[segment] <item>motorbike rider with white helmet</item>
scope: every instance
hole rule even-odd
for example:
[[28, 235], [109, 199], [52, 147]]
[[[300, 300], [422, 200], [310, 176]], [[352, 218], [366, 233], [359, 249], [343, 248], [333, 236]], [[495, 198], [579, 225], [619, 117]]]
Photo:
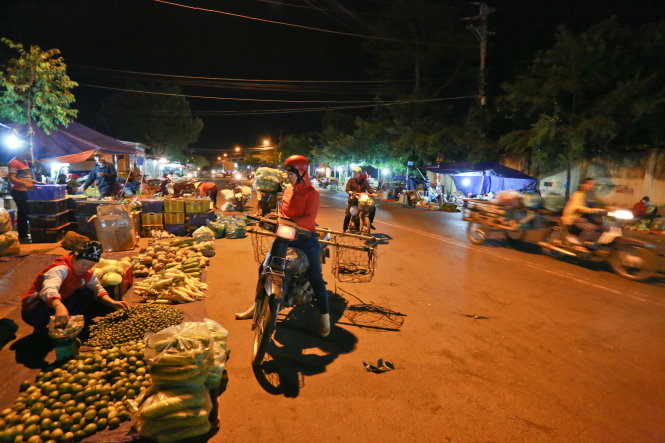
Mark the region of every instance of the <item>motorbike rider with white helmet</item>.
[[[353, 168], [353, 176], [347, 182], [346, 187], [346, 191], [349, 196], [343, 224], [343, 231], [347, 231], [351, 216], [351, 207], [357, 204], [352, 196], [358, 193], [367, 193], [374, 196], [374, 192], [367, 179], [363, 174], [361, 167], [357, 166]], [[370, 225], [372, 229], [375, 229], [373, 222], [377, 208], [373, 205], [369, 210]]]

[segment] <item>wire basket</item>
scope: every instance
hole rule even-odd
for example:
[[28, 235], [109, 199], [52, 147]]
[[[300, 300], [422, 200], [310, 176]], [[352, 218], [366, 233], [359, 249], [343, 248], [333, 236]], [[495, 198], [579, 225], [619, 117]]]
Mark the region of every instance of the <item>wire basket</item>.
[[333, 275], [339, 282], [356, 283], [363, 283], [370, 282], [374, 276], [377, 263], [378, 253], [375, 240], [370, 240], [366, 237], [351, 235], [337, 235], [333, 237], [334, 247]]
[[274, 234], [261, 228], [257, 225], [255, 225], [247, 228], [247, 232], [249, 233], [251, 238], [255, 261], [261, 265], [264, 261], [266, 256], [270, 251], [273, 241], [275, 237]]

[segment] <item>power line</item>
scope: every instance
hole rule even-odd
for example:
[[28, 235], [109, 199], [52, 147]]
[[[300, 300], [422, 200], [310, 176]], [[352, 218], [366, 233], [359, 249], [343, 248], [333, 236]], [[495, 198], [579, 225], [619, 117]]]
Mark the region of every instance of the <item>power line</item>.
[[[233, 110], [209, 111], [192, 111], [191, 114], [209, 117], [218, 116], [263, 115], [314, 112], [321, 112], [335, 110], [343, 110], [369, 108], [379, 106], [389, 106], [409, 104], [426, 103], [467, 99], [476, 98], [476, 95], [467, 95], [465, 96], [451, 97], [434, 99], [414, 100], [405, 100], [390, 102], [379, 102], [374, 104], [320, 107], [275, 109]], [[172, 115], [190, 115], [185, 113], [172, 113], [155, 111], [157, 112], [148, 112], [132, 113], [139, 115], [169, 114]]]
[[195, 76], [157, 73], [134, 71], [124, 70], [109, 68], [98, 67], [87, 65], [73, 64], [69, 64], [69, 66], [113, 72], [163, 77], [210, 80], [231, 81], [254, 82], [294, 83], [380, 83], [389, 83], [410, 82], [413, 80], [294, 80], [272, 79], [257, 79], [237, 78], [215, 77]]
[[150, 91], [111, 87], [108, 86], [79, 83], [79, 86], [83, 86], [95, 88], [119, 91], [159, 95], [183, 97], [191, 98], [232, 101], [272, 102], [279, 103], [382, 103], [368, 100], [293, 100], [271, 99], [260, 99], [233, 97], [205, 96], [185, 94], [172, 93], [156, 91]]
[[226, 15], [238, 18], [242, 18], [266, 23], [275, 24], [303, 29], [340, 35], [354, 37], [358, 37], [377, 40], [417, 44], [421, 45], [425, 44], [429, 44], [452, 47], [472, 47], [469, 45], [457, 45], [434, 42], [422, 42], [410, 40], [395, 39], [393, 38], [343, 32], [289, 23], [236, 14], [225, 11], [211, 9], [192, 6], [182, 4], [163, 0], [152, 0], [155, 2], [183, 8]]

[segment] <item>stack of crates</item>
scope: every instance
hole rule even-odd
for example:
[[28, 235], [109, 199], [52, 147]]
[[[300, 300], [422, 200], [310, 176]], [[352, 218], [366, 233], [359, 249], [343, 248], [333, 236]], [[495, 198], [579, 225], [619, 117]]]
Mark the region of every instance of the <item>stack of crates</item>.
[[69, 202], [65, 195], [65, 185], [38, 185], [36, 191], [29, 191], [27, 204], [28, 208], [31, 239], [33, 243], [55, 243], [60, 241], [71, 227], [71, 211], [69, 207]]
[[187, 229], [185, 223], [185, 201], [182, 199], [177, 199], [166, 199], [164, 205], [164, 211], [165, 230], [177, 236], [183, 236], [187, 234]]
[[208, 220], [215, 220], [215, 212], [210, 210], [211, 204], [211, 200], [208, 198], [202, 198], [198, 199], [185, 199], [185, 208], [187, 215], [187, 222], [189, 231], [195, 230], [201, 226], [206, 226]]
[[92, 217], [97, 215], [97, 208], [100, 204], [100, 200], [73, 200], [74, 212], [74, 217], [77, 227], [76, 231], [80, 234], [88, 237], [93, 240], [97, 240], [97, 235], [94, 221], [90, 220]]
[[141, 217], [142, 231], [142, 237], [150, 237], [150, 232], [153, 230], [164, 230], [164, 220], [163, 216], [164, 208], [164, 199], [145, 199], [141, 201], [142, 213]]

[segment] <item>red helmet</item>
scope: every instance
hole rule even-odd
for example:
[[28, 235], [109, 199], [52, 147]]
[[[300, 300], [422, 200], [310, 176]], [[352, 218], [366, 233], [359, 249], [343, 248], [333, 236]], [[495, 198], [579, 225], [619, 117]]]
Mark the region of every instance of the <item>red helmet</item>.
[[298, 177], [298, 184], [302, 179], [307, 173], [309, 164], [307, 158], [301, 155], [292, 155], [286, 159], [284, 163], [286, 170], [295, 173]]

